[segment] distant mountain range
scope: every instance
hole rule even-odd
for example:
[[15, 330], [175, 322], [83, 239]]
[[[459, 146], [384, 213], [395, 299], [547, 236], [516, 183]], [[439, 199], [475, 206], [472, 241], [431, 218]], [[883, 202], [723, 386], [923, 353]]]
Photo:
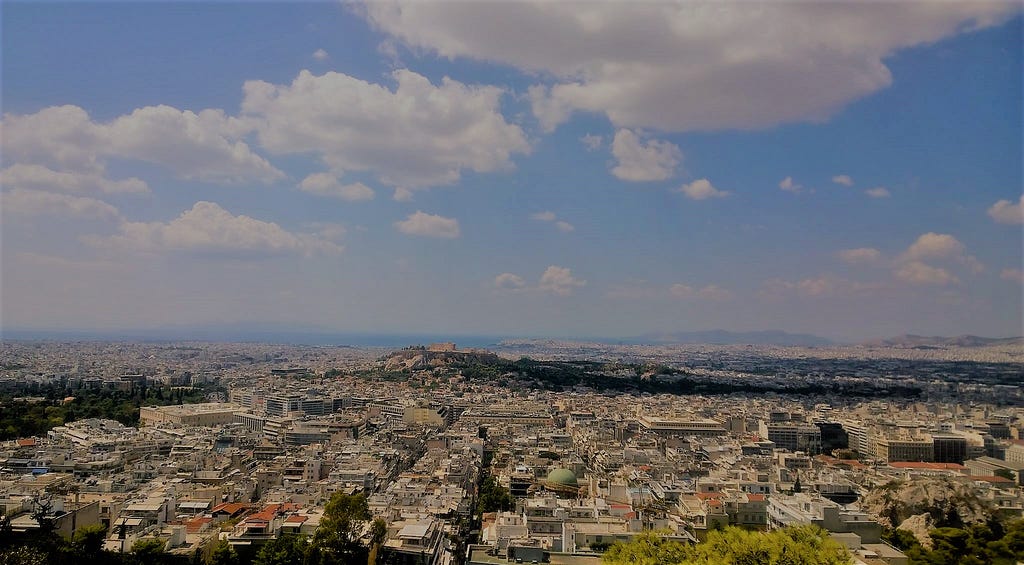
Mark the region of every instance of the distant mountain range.
[[778, 330], [753, 331], [749, 332], [735, 332], [723, 330], [712, 330], [708, 331], [680, 332], [657, 333], [644, 335], [629, 340], [637, 343], [668, 344], [679, 343], [692, 344], [739, 345], [746, 344], [806, 347], [813, 346], [825, 346], [835, 344], [831, 340], [819, 336], [808, 334], [796, 334]]
[[871, 347], [923, 348], [938, 347], [978, 347], [1008, 345], [1024, 345], [1024, 337], [989, 338], [972, 335], [964, 335], [953, 337], [931, 336], [922, 336], [910, 334], [886, 339], [868, 341], [861, 345]]

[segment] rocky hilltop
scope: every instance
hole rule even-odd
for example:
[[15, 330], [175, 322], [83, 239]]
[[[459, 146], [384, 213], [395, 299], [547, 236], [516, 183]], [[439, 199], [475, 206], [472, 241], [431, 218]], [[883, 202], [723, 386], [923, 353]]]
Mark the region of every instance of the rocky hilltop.
[[984, 523], [994, 516], [996, 510], [991, 503], [978, 497], [970, 483], [949, 477], [919, 477], [904, 481], [895, 481], [872, 488], [861, 500], [861, 508], [879, 516], [883, 525], [911, 531], [925, 547], [930, 547], [931, 540], [927, 533], [935, 527], [962, 527], [969, 524]]
[[395, 351], [390, 354], [383, 359], [384, 369], [390, 371], [415, 370], [436, 368], [452, 365], [483, 364], [492, 364], [499, 361], [499, 357], [493, 352], [477, 349], [459, 349], [452, 343], [440, 343], [427, 346], [414, 346]]

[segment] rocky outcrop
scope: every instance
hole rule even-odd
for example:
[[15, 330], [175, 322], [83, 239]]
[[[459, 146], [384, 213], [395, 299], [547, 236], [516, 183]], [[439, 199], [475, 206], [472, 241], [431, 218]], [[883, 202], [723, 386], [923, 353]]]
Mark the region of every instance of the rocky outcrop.
[[[895, 481], [871, 488], [862, 500], [861, 507], [878, 515], [884, 526], [899, 527], [910, 518], [916, 518], [909, 524], [915, 526], [926, 521], [919, 516], [927, 515], [931, 527], [961, 527], [965, 525], [986, 522], [995, 512], [995, 508], [988, 502], [978, 497], [970, 483], [951, 477], [918, 477], [904, 481]], [[924, 543], [927, 538], [926, 534], [918, 538]]]
[[898, 529], [905, 530], [911, 532], [920, 544], [927, 549], [932, 549], [933, 541], [929, 535], [930, 531], [935, 528], [935, 524], [930, 514], [924, 513], [908, 517], [898, 525]]

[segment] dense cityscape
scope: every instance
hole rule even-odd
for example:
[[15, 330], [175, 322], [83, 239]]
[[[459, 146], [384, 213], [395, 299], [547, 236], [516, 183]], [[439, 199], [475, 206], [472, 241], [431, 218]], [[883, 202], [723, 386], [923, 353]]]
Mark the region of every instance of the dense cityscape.
[[1024, 3], [1019, 0], [573, 0], [77, 1], [0, 0], [0, 565], [1024, 565]]
[[[298, 563], [315, 547], [345, 563], [372, 553], [381, 563], [460, 564], [531, 562], [598, 564], [658, 531], [659, 540], [693, 548], [733, 529], [767, 532], [817, 525], [859, 565], [897, 565], [963, 557], [954, 546], [944, 547], [944, 537], [988, 527], [989, 563], [1019, 558], [1024, 531], [1017, 525], [1024, 512], [1024, 393], [1019, 385], [1022, 351], [1018, 341], [980, 347], [916, 348], [860, 346], [818, 348], [692, 345], [622, 346], [555, 341], [503, 342], [486, 351], [442, 343], [391, 349], [259, 344], [52, 342], [7, 342], [1, 346], [0, 488], [7, 542], [55, 532], [71, 541], [93, 532], [93, 555], [138, 557], [154, 550], [167, 563]], [[327, 523], [337, 524], [340, 503], [347, 509], [344, 544], [320, 536]], [[114, 399], [117, 416], [87, 411], [104, 399]], [[23, 427], [41, 422], [45, 429], [24, 435]]]

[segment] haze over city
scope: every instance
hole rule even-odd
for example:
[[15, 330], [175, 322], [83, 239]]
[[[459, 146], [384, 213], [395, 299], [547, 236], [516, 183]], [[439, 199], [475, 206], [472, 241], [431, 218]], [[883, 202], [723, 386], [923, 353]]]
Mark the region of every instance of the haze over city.
[[7, 3], [3, 7], [2, 329], [107, 332], [159, 329], [249, 327], [302, 331], [422, 334], [623, 337], [673, 331], [777, 329], [851, 342], [902, 334], [1020, 336], [1022, 305], [1022, 23], [1018, 3], [775, 4], [551, 3]]

